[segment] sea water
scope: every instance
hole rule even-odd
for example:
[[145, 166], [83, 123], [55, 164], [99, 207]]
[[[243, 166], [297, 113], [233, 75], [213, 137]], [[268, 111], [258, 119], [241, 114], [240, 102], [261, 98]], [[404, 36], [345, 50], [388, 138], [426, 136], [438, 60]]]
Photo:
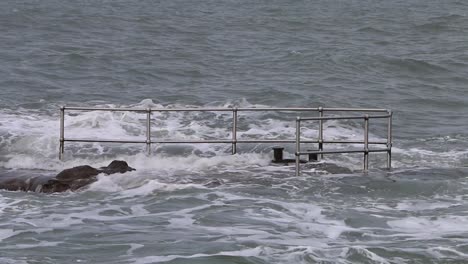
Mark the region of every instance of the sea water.
[[[463, 1], [365, 1], [242, 1], [36, 1], [1, 1], [0, 7], [0, 177], [52, 176], [64, 169], [79, 165], [104, 166], [114, 159], [126, 160], [136, 171], [110, 176], [99, 175], [97, 182], [80, 191], [51, 194], [0, 191], [0, 263], [379, 263], [468, 263], [468, 111], [467, 82], [468, 5]], [[387, 155], [370, 153], [370, 172], [362, 173], [363, 154], [327, 155], [321, 162], [339, 167], [334, 171], [305, 165], [299, 178], [294, 175], [294, 166], [272, 165], [271, 144], [238, 144], [238, 154], [231, 155], [231, 144], [153, 144], [151, 156], [145, 155], [145, 144], [66, 143], [64, 161], [58, 161], [59, 135], [59, 108], [63, 106], [144, 108], [325, 107], [388, 108], [394, 111], [392, 170], [385, 169]], [[153, 112], [152, 117], [152, 136], [154, 140], [175, 139], [182, 140], [231, 139], [232, 112]], [[65, 137], [134, 140], [145, 140], [146, 115], [133, 112], [67, 112], [65, 118]], [[296, 113], [272, 112], [239, 112], [239, 139], [294, 139]], [[362, 121], [325, 121], [325, 140], [363, 140]], [[386, 122], [370, 120], [370, 136], [372, 140], [386, 141]], [[301, 128], [305, 139], [316, 139], [319, 130], [314, 122]], [[283, 144], [286, 157], [293, 158], [293, 144]], [[325, 148], [349, 149], [345, 144]]]

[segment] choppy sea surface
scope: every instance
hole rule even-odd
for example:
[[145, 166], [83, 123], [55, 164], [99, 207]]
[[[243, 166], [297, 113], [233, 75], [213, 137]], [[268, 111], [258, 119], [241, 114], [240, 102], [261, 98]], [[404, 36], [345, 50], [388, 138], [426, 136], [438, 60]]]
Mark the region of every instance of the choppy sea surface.
[[[0, 263], [406, 263], [468, 263], [468, 2], [459, 0], [361, 1], [322, 0], [248, 1], [241, 0], [199, 1], [53, 1], [8, 1], [0, 1], [0, 177], [52, 176], [63, 169], [79, 165], [104, 166], [114, 159], [125, 159], [136, 171], [110, 176], [99, 175], [99, 180], [81, 191], [52, 194], [0, 191]], [[317, 169], [304, 164], [301, 176], [295, 177], [294, 166], [271, 165], [271, 144], [238, 144], [238, 154], [231, 155], [231, 144], [153, 144], [151, 157], [145, 154], [145, 146], [137, 144], [66, 143], [64, 161], [58, 161], [59, 135], [59, 109], [61, 105], [93, 107], [179, 108], [190, 107], [335, 107], [384, 108], [393, 110], [393, 170], [385, 169], [386, 155], [371, 153], [369, 173], [362, 173], [363, 154], [326, 155]], [[230, 139], [232, 117], [230, 112], [152, 113], [153, 139]], [[67, 112], [65, 119], [66, 137], [118, 139], [145, 139], [145, 115], [139, 113]], [[294, 139], [296, 113], [240, 112], [238, 137], [242, 139]], [[325, 121], [325, 138], [331, 140], [362, 140], [362, 121]], [[371, 140], [386, 140], [385, 122], [370, 122]], [[303, 127], [304, 139], [317, 139], [317, 125], [312, 123]], [[283, 144], [286, 157], [293, 157], [294, 145]], [[335, 145], [339, 149], [348, 149], [349, 145]]]

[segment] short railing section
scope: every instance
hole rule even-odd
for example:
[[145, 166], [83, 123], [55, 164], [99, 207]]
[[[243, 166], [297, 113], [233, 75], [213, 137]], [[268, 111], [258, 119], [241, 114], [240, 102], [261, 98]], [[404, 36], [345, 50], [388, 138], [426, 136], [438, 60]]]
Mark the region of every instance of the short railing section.
[[[109, 108], [83, 107], [74, 107], [62, 106], [60, 109], [60, 120], [59, 159], [63, 160], [64, 156], [65, 142], [104, 143], [137, 143], [146, 144], [146, 151], [150, 156], [152, 144], [200, 144], [204, 143], [225, 144], [231, 144], [231, 154], [237, 154], [237, 144], [242, 143], [252, 143], [256, 144], [265, 143], [295, 143], [296, 149], [295, 153], [296, 161], [296, 175], [300, 174], [300, 155], [319, 154], [322, 158], [324, 154], [353, 153], [364, 153], [364, 171], [368, 170], [369, 161], [368, 154], [375, 152], [387, 152], [387, 168], [391, 168], [392, 128], [392, 111], [385, 109], [335, 108], [325, 108], [321, 107], [313, 108], [204, 108]], [[146, 129], [145, 138], [140, 140], [95, 139], [77, 138], [69, 138], [65, 137], [65, 111], [95, 111], [118, 112], [137, 112], [146, 114]], [[162, 140], [154, 139], [151, 134], [152, 125], [151, 124], [153, 112], [232, 112], [232, 127], [231, 138], [227, 139], [191, 140], [166, 139]], [[296, 135], [295, 139], [238, 139], [237, 133], [238, 131], [239, 112], [287, 112], [318, 113], [317, 117], [302, 117], [298, 116], [296, 119]], [[364, 136], [363, 140], [324, 140], [324, 121], [328, 120], [364, 120]], [[369, 119], [382, 119], [387, 119], [387, 137], [386, 141], [369, 141]], [[301, 139], [301, 124], [311, 121], [318, 121], [318, 139], [314, 140], [306, 139]], [[324, 150], [324, 144], [363, 144], [363, 149], [346, 149]], [[335, 113], [337, 112], [367, 113], [361, 116], [324, 116], [325, 113]], [[301, 151], [301, 143], [318, 144], [318, 150], [310, 151]], [[385, 145], [385, 148], [369, 148], [370, 145]], [[374, 113], [374, 115], [369, 115], [369, 113]]]

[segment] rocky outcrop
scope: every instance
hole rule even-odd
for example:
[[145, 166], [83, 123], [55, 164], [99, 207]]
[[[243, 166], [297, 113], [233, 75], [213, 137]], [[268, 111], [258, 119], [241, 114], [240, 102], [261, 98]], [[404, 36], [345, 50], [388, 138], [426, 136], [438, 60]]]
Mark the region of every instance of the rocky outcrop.
[[122, 173], [135, 170], [134, 168], [128, 166], [128, 165], [125, 161], [113, 160], [108, 166], [97, 169], [87, 165], [74, 167], [69, 169], [66, 169], [59, 173], [54, 177], [50, 178], [44, 177], [33, 177], [25, 180], [21, 179], [8, 179], [2, 182], [0, 177], [0, 189], [4, 189], [12, 191], [31, 191], [49, 193], [62, 192], [70, 190], [73, 191], [77, 190], [94, 182], [97, 181], [97, 175], [103, 173], [107, 175], [118, 173]]

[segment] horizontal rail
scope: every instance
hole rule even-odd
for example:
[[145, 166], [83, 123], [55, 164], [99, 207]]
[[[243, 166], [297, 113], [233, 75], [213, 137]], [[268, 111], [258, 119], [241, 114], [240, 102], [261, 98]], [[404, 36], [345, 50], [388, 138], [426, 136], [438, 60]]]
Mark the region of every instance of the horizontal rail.
[[146, 140], [122, 140], [104, 139], [79, 139], [71, 138], [69, 139], [63, 139], [63, 141], [75, 142], [79, 142], [98, 143], [145, 143], [145, 144], [147, 143]]
[[318, 108], [150, 108], [146, 109], [140, 108], [102, 108], [80, 107], [64, 107], [65, 110], [90, 111], [126, 111], [145, 112], [149, 111], [156, 112], [232, 112], [233, 110], [242, 111], [318, 111]]
[[375, 109], [369, 108], [369, 109], [347, 108], [326, 108], [318, 107], [316, 108], [237, 108], [238, 111], [315, 111], [320, 112], [318, 111], [337, 112], [388, 112], [391, 110], [387, 109]]
[[371, 108], [367, 109], [351, 108], [322, 108], [321, 107], [322, 111], [327, 111], [344, 112], [388, 112], [391, 110], [387, 109], [375, 109]]
[[151, 143], [167, 144], [171, 143], [178, 144], [194, 144], [213, 143], [234, 143], [235, 141], [225, 139], [227, 140], [159, 140], [151, 141]]
[[106, 111], [115, 112], [122, 111], [141, 112], [145, 112], [149, 111], [154, 112], [229, 112], [234, 110], [239, 111], [315, 111], [344, 112], [390, 112], [386, 109], [367, 109], [345, 108], [319, 108], [321, 107], [313, 108], [290, 108], [286, 107], [282, 108], [222, 108], [115, 108], [93, 107], [78, 107], [64, 106], [61, 108], [65, 110], [86, 111]]
[[[227, 140], [150, 140], [150, 143], [158, 143], [162, 144], [166, 143], [183, 143], [187, 144], [210, 143], [294, 143], [297, 141], [293, 139], [278, 139], [280, 140], [272, 139], [246, 140], [231, 140], [225, 139]], [[148, 140], [130, 140], [108, 139], [95, 139], [73, 138], [64, 138], [63, 141], [74, 142], [104, 143], [148, 143]], [[322, 143], [331, 144], [364, 144], [364, 141], [322, 141]], [[369, 141], [369, 144], [377, 144], [386, 145], [388, 142], [378, 141]], [[301, 143], [319, 143], [319, 140], [301, 140]]]
[[72, 107], [64, 106], [60, 109], [67, 110], [86, 111], [100, 111], [119, 112], [123, 112], [127, 111], [128, 112], [147, 112], [148, 110], [149, 109], [137, 108], [99, 108], [79, 107]]
[[[321, 140], [323, 141], [315, 140], [305, 140], [301, 139], [301, 143], [316, 143], [335, 144], [362, 144], [366, 143], [363, 141], [343, 140], [336, 141], [334, 140]], [[262, 140], [237, 140], [237, 143], [295, 143], [296, 141], [295, 139], [275, 140], [264, 139]], [[385, 145], [388, 143], [385, 141], [369, 141], [368, 145], [369, 144], [380, 144]]]
[[386, 152], [390, 149], [384, 148], [386, 149], [371, 149], [367, 150], [367, 151], [362, 149], [350, 150], [335, 150], [317, 151], [313, 151], [301, 152], [297, 153], [300, 155], [315, 154], [332, 154], [351, 153], [362, 153], [369, 152], [367, 153], [376, 152]]
[[[330, 116], [324, 117], [323, 114], [326, 110], [322, 108], [319, 108], [319, 117], [296, 117], [296, 149], [295, 154], [296, 172], [296, 176], [300, 176], [300, 156], [310, 154], [316, 155], [331, 154], [356, 153], [364, 153], [364, 171], [367, 172], [369, 164], [369, 153], [376, 152], [387, 152], [387, 168], [390, 170], [391, 166], [392, 128], [392, 117], [393, 115], [391, 111], [382, 109], [381, 111], [384, 111], [388, 114], [382, 115], [371, 115], [367, 114], [363, 116]], [[323, 139], [323, 120], [364, 120], [364, 141], [359, 141], [358, 144], [364, 144], [363, 149], [356, 149], [346, 150], [342, 149], [338, 150], [323, 150], [323, 144], [326, 142]], [[318, 150], [314, 151], [300, 152], [302, 140], [301, 133], [301, 121], [319, 121], [318, 142]], [[369, 121], [376, 118], [387, 119], [387, 138], [386, 142], [378, 142], [387, 146], [385, 149], [369, 149], [369, 145], [374, 144], [369, 139]], [[351, 109], [333, 109], [336, 110], [341, 110], [345, 111]], [[359, 109], [362, 111], [371, 110], [369, 109]], [[375, 111], [380, 109], [371, 109]]]
[[300, 121], [304, 121], [323, 120], [363, 120], [367, 118], [371, 119], [374, 118], [388, 118], [392, 115], [389, 114], [387, 115], [377, 115], [371, 116], [373, 115], [367, 116], [350, 116], [330, 117], [298, 117]]

